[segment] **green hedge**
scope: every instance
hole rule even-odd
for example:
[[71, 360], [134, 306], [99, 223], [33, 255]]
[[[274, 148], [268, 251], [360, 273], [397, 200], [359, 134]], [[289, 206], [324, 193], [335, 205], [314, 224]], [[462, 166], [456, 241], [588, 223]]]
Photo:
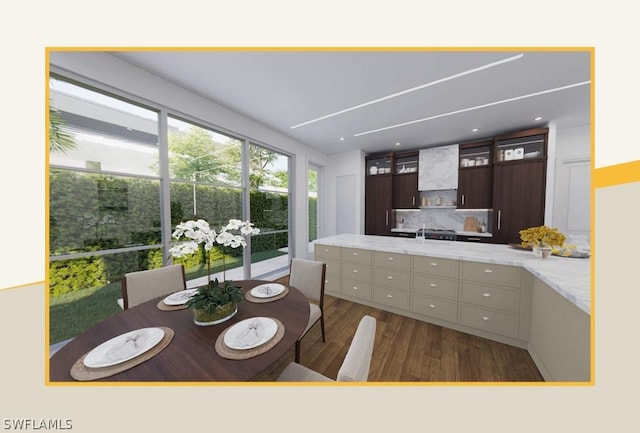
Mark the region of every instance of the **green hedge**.
[[[161, 243], [160, 204], [159, 181], [154, 180], [75, 172], [61, 169], [50, 169], [50, 254], [54, 255], [115, 249], [135, 245], [152, 245]], [[163, 263], [162, 251], [157, 249], [132, 252], [123, 252], [93, 257], [50, 262], [50, 293], [55, 296], [79, 290], [101, 286], [118, 280], [127, 272], [160, 267]], [[252, 238], [251, 253], [280, 249], [289, 245], [287, 232], [269, 234], [270, 231], [286, 230], [288, 226], [288, 198], [286, 194], [257, 191], [250, 191], [251, 220], [263, 233]], [[227, 223], [229, 219], [242, 217], [242, 193], [241, 189], [196, 185], [197, 217], [206, 219], [216, 229]], [[184, 220], [193, 218], [193, 185], [172, 182], [170, 186], [172, 227]], [[190, 267], [205, 263], [205, 257], [202, 253], [173, 261]], [[225, 254], [235, 256], [242, 255], [242, 249], [226, 248]], [[310, 237], [315, 228], [315, 220], [310, 226]], [[310, 215], [315, 219], [315, 210]], [[316, 206], [314, 199], [311, 206]]]

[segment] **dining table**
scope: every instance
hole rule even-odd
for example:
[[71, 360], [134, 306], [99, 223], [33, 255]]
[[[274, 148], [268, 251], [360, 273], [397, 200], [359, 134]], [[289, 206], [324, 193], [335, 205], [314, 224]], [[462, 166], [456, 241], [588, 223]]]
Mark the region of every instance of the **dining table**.
[[[232, 282], [242, 289], [244, 295], [236, 314], [228, 321], [208, 326], [199, 326], [194, 323], [193, 312], [186, 308], [168, 310], [160, 307], [166, 295], [148, 301], [110, 317], [72, 339], [49, 359], [49, 383], [68, 382], [79, 383], [72, 373], [72, 368], [77, 368], [80, 360], [101, 344], [129, 332], [145, 328], [159, 328], [172, 330], [170, 342], [157, 353], [137, 365], [112, 375], [90, 380], [96, 382], [241, 382], [252, 380], [286, 354], [301, 336], [307, 324], [310, 312], [309, 303], [305, 295], [293, 286], [282, 284], [287, 290], [275, 300], [259, 299], [250, 300], [251, 289], [275, 282], [261, 280], [243, 280]], [[271, 318], [279, 322], [279, 341], [263, 353], [242, 360], [220, 355], [216, 343], [224, 340], [224, 332], [234, 325], [252, 318]]]

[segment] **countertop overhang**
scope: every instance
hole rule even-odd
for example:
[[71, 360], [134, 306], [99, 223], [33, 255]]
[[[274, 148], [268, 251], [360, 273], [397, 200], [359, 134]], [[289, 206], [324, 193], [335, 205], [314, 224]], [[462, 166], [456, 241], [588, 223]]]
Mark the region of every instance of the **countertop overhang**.
[[436, 240], [411, 239], [385, 236], [343, 234], [315, 240], [316, 244], [365, 249], [414, 255], [419, 255], [516, 266], [522, 267], [548, 285], [561, 295], [590, 316], [591, 298], [591, 258], [570, 258], [553, 256], [543, 259], [534, 257], [531, 251], [515, 249], [507, 245]]

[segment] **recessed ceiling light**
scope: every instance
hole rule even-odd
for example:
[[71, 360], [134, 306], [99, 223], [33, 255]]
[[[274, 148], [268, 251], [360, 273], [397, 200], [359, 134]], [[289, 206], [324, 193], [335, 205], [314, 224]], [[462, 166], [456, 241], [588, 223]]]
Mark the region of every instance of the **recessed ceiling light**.
[[400, 146], [401, 143], [400, 142], [396, 142], [395, 145], [396, 146]]
[[521, 53], [504, 59], [471, 69], [446, 77], [408, 89], [373, 100], [354, 106], [332, 113], [307, 121], [291, 126], [290, 129], [294, 129], [303, 126], [316, 122], [351, 111], [358, 109], [396, 97], [432, 86], [478, 72], [504, 64], [510, 62], [520, 59], [525, 55]]
[[340, 141], [344, 141], [345, 139], [345, 137], [340, 137], [339, 139]]
[[542, 117], [540, 116], [537, 117], [533, 120], [537, 121], [542, 120]]
[[477, 132], [480, 130], [478, 128], [474, 128], [473, 127], [472, 132]]

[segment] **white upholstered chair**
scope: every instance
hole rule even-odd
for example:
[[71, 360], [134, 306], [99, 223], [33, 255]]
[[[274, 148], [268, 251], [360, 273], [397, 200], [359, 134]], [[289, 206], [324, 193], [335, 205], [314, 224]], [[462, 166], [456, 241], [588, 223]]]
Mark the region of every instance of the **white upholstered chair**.
[[[366, 382], [368, 379], [375, 338], [376, 324], [375, 318], [366, 315], [361, 319], [345, 358], [337, 375], [336, 381], [341, 382]], [[279, 377], [277, 381], [288, 382], [312, 382], [333, 381], [333, 380], [315, 371], [301, 365], [292, 361], [285, 369]]]
[[117, 300], [118, 304], [124, 310], [130, 308], [154, 298], [182, 290], [186, 290], [186, 279], [183, 265], [177, 264], [154, 269], [128, 273], [124, 275], [121, 281], [122, 291], [122, 298]]
[[325, 281], [326, 264], [317, 261], [293, 258], [290, 264], [289, 284], [299, 290], [309, 299], [310, 315], [307, 326], [295, 345], [295, 362], [300, 363], [300, 354], [301, 340], [314, 325], [319, 321], [321, 325], [322, 341], [325, 342], [325, 327], [323, 305]]

